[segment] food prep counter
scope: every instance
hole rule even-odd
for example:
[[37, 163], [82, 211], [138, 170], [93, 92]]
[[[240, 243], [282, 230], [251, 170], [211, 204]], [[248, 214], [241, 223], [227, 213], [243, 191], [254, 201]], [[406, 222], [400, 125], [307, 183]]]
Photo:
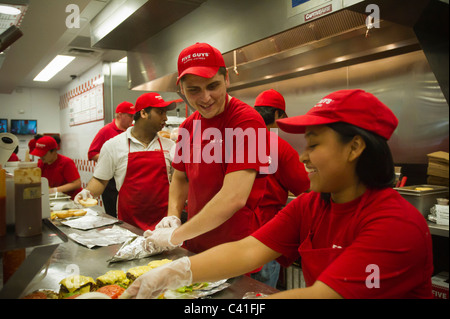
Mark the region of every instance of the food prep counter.
[[[126, 271], [133, 267], [147, 265], [151, 260], [170, 259], [174, 260], [183, 256], [188, 256], [193, 254], [182, 248], [180, 248], [142, 259], [109, 263], [106, 261], [114, 256], [123, 244], [117, 244], [104, 247], [95, 247], [90, 249], [68, 238], [67, 241], [60, 243], [46, 264], [34, 277], [20, 296], [20, 298], [37, 290], [46, 289], [55, 291], [59, 291], [59, 283], [62, 279], [71, 275], [77, 274], [91, 277], [95, 279], [110, 270], [122, 270]], [[239, 299], [243, 297], [245, 293], [250, 292], [268, 294], [272, 294], [279, 291], [247, 276], [240, 276], [227, 281], [231, 284], [229, 287], [210, 296], [212, 298], [235, 299]], [[59, 235], [66, 236], [75, 232], [84, 232], [64, 225], [58, 219], [52, 222], [61, 233]], [[142, 235], [142, 230], [118, 220], [116, 224], [138, 235]], [[99, 230], [112, 227], [112, 225], [102, 227]], [[102, 217], [113, 218], [103, 213]]]

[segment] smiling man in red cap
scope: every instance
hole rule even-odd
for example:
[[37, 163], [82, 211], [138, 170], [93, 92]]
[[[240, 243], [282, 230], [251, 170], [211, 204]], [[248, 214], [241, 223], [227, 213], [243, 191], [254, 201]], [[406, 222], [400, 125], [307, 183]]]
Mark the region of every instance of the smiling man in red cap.
[[[116, 106], [115, 116], [114, 120], [110, 123], [101, 128], [92, 141], [88, 153], [88, 159], [97, 162], [103, 144], [108, 140], [124, 132], [127, 128], [131, 126], [133, 121], [133, 116], [135, 112], [134, 105], [129, 102], [125, 101]], [[104, 204], [106, 213], [114, 217], [117, 217], [116, 206], [118, 192], [113, 178], [108, 183], [102, 195], [102, 200]]]
[[49, 180], [49, 192], [52, 193], [60, 192], [69, 195], [73, 199], [76, 194], [81, 190], [81, 181], [79, 173], [73, 160], [56, 152], [58, 147], [56, 140], [50, 136], [43, 136], [36, 141], [35, 147], [29, 154], [40, 157], [38, 162], [38, 166], [41, 170], [41, 175]]
[[[268, 151], [268, 132], [260, 115], [250, 106], [226, 94], [229, 83], [228, 74], [223, 57], [219, 50], [206, 43], [197, 43], [181, 51], [178, 60], [178, 84], [189, 105], [196, 110], [180, 127], [180, 132], [188, 131], [188, 139], [183, 139], [184, 134], [179, 135], [173, 166], [174, 170], [170, 192], [168, 217], [164, 219], [154, 232], [148, 232], [144, 234], [148, 243], [154, 246], [172, 249], [184, 243], [188, 250], [197, 253], [223, 243], [243, 238], [259, 227], [257, 212], [259, 203], [265, 190], [265, 174], [260, 174], [261, 168], [268, 164], [262, 159], [250, 160], [249, 155], [258, 153], [259, 146]], [[237, 143], [226, 149], [233, 137], [228, 137], [225, 130], [248, 131], [254, 133], [254, 142]], [[193, 152], [201, 151], [202, 156], [196, 160], [189, 157], [184, 158], [180, 151], [186, 147]], [[187, 198], [188, 221], [181, 226], [179, 218]], [[242, 162], [228, 160], [224, 157], [227, 152], [244, 155]], [[211, 147], [222, 152], [213, 162], [205, 158], [205, 153], [210, 154]], [[196, 136], [202, 136], [201, 141], [197, 141]]]
[[151, 229], [167, 214], [167, 206], [169, 187], [168, 172], [171, 166], [170, 150], [175, 144], [169, 139], [159, 137], [157, 133], [164, 127], [167, 119], [166, 112], [175, 108], [177, 104], [173, 101], [165, 102], [159, 93], [145, 93], [136, 100], [134, 111], [134, 126], [129, 127], [125, 132], [105, 142], [103, 146], [92, 178], [86, 187], [76, 196], [75, 201], [101, 195], [110, 179], [114, 177], [118, 193], [117, 210], [119, 219], [144, 230]]

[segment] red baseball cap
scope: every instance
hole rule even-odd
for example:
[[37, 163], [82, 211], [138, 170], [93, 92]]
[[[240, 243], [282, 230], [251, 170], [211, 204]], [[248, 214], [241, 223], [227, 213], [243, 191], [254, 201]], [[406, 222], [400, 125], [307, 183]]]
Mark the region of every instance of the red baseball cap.
[[284, 98], [280, 93], [273, 89], [270, 89], [263, 92], [258, 95], [255, 101], [255, 107], [260, 106], [267, 106], [272, 107], [283, 110], [284, 112], [286, 109], [285, 102]]
[[36, 155], [34, 156], [42, 157], [49, 151], [54, 149], [58, 149], [58, 146], [56, 141], [53, 137], [49, 136], [44, 136], [40, 138], [36, 141], [36, 143], [35, 148], [29, 153], [32, 155]]
[[125, 101], [121, 103], [117, 106], [115, 113], [119, 113], [134, 114], [135, 112], [135, 110], [133, 104], [129, 102]]
[[135, 113], [139, 111], [148, 107], [156, 107], [160, 108], [167, 107], [167, 110], [172, 110], [176, 108], [176, 102], [174, 101], [164, 101], [164, 100], [160, 94], [152, 92], [148, 93], [146, 93], [138, 97], [135, 104], [134, 111]]
[[207, 43], [197, 43], [182, 50], [178, 58], [178, 73], [177, 84], [184, 75], [191, 74], [207, 78], [213, 77], [218, 71], [220, 67], [225, 67], [225, 63], [221, 52]]
[[322, 99], [311, 109], [306, 114], [289, 118], [277, 120], [279, 128], [289, 133], [305, 133], [306, 126], [328, 124], [338, 122], [343, 122], [351, 124], [389, 139], [398, 125], [398, 119], [390, 109], [372, 94], [359, 89], [352, 90], [342, 90], [331, 93]]

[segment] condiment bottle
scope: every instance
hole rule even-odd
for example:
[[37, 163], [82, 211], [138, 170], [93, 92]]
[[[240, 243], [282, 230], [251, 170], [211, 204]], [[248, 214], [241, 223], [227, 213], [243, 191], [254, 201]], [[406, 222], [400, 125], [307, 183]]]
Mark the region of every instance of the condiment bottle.
[[6, 171], [0, 166], [0, 237], [6, 235]]
[[15, 204], [15, 231], [17, 236], [22, 237], [28, 237], [38, 235], [42, 233], [42, 218], [41, 195], [41, 170], [37, 167], [36, 163], [29, 163], [21, 162], [18, 169], [14, 170]]

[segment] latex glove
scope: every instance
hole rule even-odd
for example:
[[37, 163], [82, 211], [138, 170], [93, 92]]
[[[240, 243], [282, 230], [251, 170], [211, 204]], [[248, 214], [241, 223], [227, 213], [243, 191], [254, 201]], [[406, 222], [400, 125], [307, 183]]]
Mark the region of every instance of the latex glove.
[[79, 201], [80, 200], [85, 200], [89, 198], [94, 198], [88, 189], [82, 189], [82, 191], [81, 191], [74, 197], [74, 201], [76, 204], [80, 204]]
[[162, 228], [169, 228], [173, 227], [177, 228], [177, 227], [181, 226], [181, 221], [178, 217], [174, 216], [166, 216], [168, 217], [164, 217], [156, 226], [155, 229]]
[[182, 245], [182, 243], [176, 245], [171, 242], [171, 238], [173, 233], [177, 228], [174, 227], [170, 228], [160, 228], [153, 231], [149, 230], [145, 231], [143, 235], [145, 239], [144, 247], [147, 251], [160, 250], [158, 249], [170, 250], [178, 247]]
[[192, 276], [190, 259], [187, 257], [183, 257], [174, 261], [153, 269], [137, 278], [133, 283], [120, 297], [121, 299], [138, 298], [136, 299], [152, 298], [156, 298], [169, 289], [174, 289], [192, 284]]

